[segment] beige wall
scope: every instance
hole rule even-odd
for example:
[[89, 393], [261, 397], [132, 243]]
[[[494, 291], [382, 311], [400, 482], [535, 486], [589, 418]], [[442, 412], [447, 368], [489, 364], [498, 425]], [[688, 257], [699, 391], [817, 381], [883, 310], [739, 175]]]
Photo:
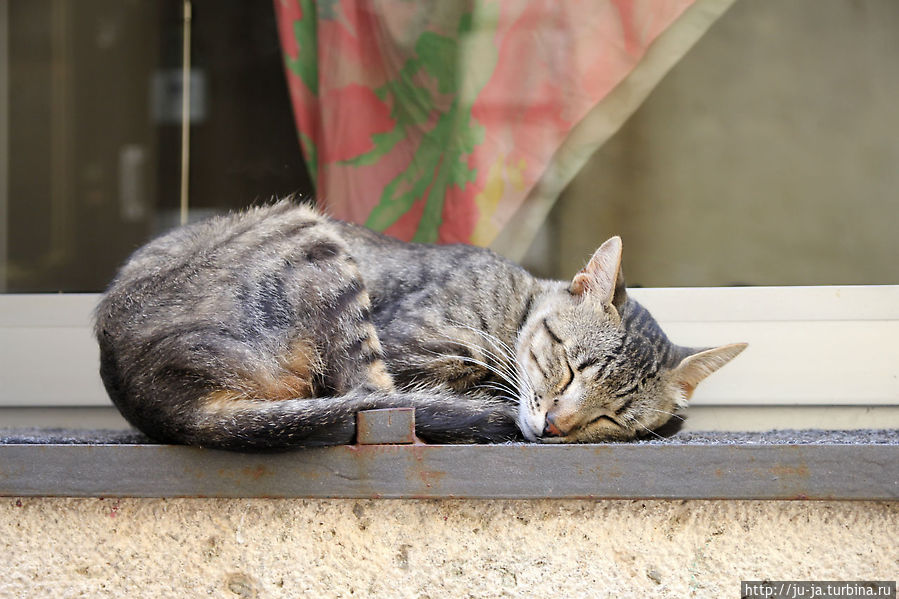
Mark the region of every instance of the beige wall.
[[568, 188], [551, 216], [552, 241], [542, 249], [556, 256], [555, 275], [568, 276], [582, 266], [599, 242], [616, 233], [623, 236], [628, 281], [645, 286], [845, 284], [899, 283], [899, 109], [899, 3], [894, 0], [741, 0], [736, 3], [677, 65], [617, 135], [601, 149]]
[[895, 579], [899, 553], [899, 504], [858, 502], [664, 501], [517, 501], [114, 499], [3, 498], [0, 504], [0, 597], [150, 597], [396, 597], [400, 598], [533, 597], [685, 598], [738, 597], [740, 579], [844, 580]]

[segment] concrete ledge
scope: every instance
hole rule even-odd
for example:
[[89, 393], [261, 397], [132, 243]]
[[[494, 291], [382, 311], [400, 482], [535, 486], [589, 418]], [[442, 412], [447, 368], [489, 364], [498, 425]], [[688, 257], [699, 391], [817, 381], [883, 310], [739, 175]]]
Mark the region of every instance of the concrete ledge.
[[556, 445], [517, 444], [476, 446], [412, 445], [358, 445], [302, 450], [278, 454], [245, 454], [176, 446], [141, 444], [0, 444], [0, 496], [211, 497], [399, 498], [646, 499], [803, 499], [878, 500], [899, 498], [899, 446], [887, 443], [849, 444], [710, 444], [682, 442], [657, 442], [640, 444]]

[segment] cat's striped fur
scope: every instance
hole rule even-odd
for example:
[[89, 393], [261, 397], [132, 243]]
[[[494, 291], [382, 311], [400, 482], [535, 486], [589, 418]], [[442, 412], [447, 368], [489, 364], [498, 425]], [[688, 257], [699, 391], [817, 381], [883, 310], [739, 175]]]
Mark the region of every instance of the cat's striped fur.
[[282, 202], [178, 229], [153, 241], [136, 252], [122, 268], [96, 310], [96, 331], [101, 353], [101, 376], [114, 403], [131, 423], [158, 441], [245, 450], [352, 442], [355, 412], [367, 408], [415, 406], [417, 435], [430, 442], [492, 442], [517, 439], [569, 442], [632, 438], [665, 423], [699, 380], [742, 350], [740, 344], [698, 353], [672, 345], [646, 310], [627, 297], [620, 275], [620, 241], [614, 238], [601, 247], [585, 269], [569, 283], [540, 280], [487, 250], [463, 245], [437, 246], [403, 243], [360, 227], [329, 219], [310, 208]]

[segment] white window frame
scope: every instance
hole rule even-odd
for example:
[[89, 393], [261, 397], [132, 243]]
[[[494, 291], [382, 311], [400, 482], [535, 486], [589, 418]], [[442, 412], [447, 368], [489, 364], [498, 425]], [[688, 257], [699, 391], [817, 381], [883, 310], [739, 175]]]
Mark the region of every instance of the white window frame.
[[[651, 310], [675, 343], [698, 347], [746, 341], [751, 345], [742, 355], [700, 385], [691, 402], [693, 406], [852, 406], [899, 407], [899, 285], [874, 286], [667, 288], [630, 290], [631, 294]], [[98, 349], [91, 330], [91, 319], [99, 294], [0, 294], [0, 407], [99, 407], [111, 405], [98, 376]]]

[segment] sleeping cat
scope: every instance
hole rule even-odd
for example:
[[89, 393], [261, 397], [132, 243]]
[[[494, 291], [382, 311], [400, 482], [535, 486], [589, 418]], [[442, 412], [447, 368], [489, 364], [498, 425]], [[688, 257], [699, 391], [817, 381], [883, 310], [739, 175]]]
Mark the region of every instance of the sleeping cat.
[[488, 250], [463, 245], [435, 246], [401, 242], [361, 227], [330, 219], [309, 207], [282, 202], [176, 229], [139, 249], [123, 266], [97, 308], [95, 330], [101, 350], [101, 377], [112, 400], [129, 422], [157, 441], [239, 450], [255, 450], [352, 443], [357, 410], [415, 406], [417, 436], [428, 442], [496, 442], [519, 439], [555, 443], [633, 439], [665, 424], [687, 400], [698, 382], [742, 351], [744, 343], [699, 351], [672, 345], [647, 310], [627, 295], [620, 269], [621, 243], [617, 236], [604, 243], [571, 282], [541, 280]]

